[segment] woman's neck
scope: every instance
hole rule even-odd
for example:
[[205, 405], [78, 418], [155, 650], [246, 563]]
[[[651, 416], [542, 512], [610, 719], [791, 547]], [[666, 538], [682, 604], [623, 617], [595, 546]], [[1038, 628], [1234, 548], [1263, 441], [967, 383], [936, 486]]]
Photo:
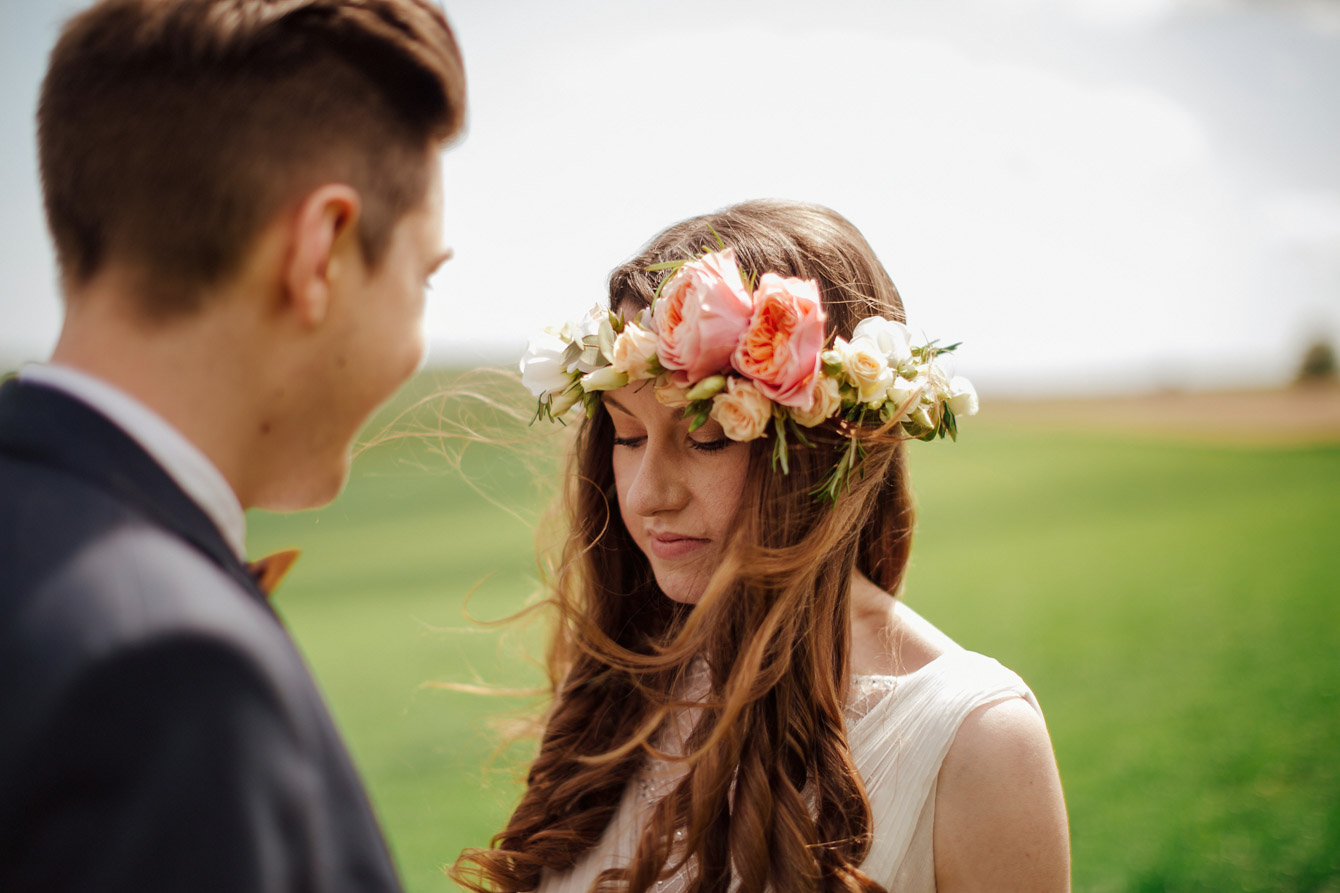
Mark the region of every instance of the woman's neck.
[[905, 605], [896, 597], [884, 591], [858, 570], [853, 573], [851, 584], [851, 640], [849, 668], [852, 675], [876, 675], [901, 676], [915, 671], [955, 646], [951, 640]]

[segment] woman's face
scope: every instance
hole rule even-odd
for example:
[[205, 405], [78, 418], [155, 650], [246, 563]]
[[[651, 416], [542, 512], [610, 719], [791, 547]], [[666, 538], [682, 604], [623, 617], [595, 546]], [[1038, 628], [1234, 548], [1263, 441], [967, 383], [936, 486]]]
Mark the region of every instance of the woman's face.
[[612, 460], [621, 517], [636, 544], [647, 557], [659, 587], [670, 599], [687, 604], [697, 604], [716, 565], [743, 491], [750, 454], [749, 445], [727, 439], [718, 423], [710, 419], [691, 434], [682, 410], [665, 407], [656, 400], [651, 383], [644, 380], [604, 394], [603, 401], [616, 429]]

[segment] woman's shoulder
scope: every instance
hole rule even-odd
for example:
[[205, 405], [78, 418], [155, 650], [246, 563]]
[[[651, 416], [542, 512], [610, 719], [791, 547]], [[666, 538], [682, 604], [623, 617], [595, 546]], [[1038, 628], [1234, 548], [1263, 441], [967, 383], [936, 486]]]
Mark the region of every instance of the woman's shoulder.
[[[938, 880], [940, 889], [955, 887], [994, 889], [991, 872], [998, 870], [1011, 889], [1063, 890], [1068, 872], [1065, 810], [1051, 744], [1038, 702], [1022, 677], [993, 658], [962, 648], [910, 609], [901, 605], [897, 615], [904, 645], [895, 674], [853, 674], [853, 697], [849, 703], [848, 732], [853, 754], [866, 784], [877, 834], [868, 865], [879, 877], [890, 877], [903, 862]], [[1019, 858], [1028, 848], [1041, 855], [1035, 865]], [[933, 847], [923, 833], [934, 835]]]
[[1045, 730], [1037, 700], [1022, 677], [993, 658], [963, 648], [901, 602], [894, 613], [897, 631], [891, 642], [892, 657], [889, 662], [898, 672], [886, 673], [861, 672], [854, 665], [848, 714], [849, 736], [854, 751], [874, 765], [884, 764], [879, 752], [895, 748], [899, 754], [900, 772], [905, 772], [911, 762], [918, 763], [923, 774], [933, 778], [954, 743], [962, 725], [981, 710], [1008, 701], [1033, 714], [1038, 725]]
[[1046, 891], [1069, 890], [1069, 849], [1067, 816], [1057, 767], [1049, 734], [1031, 693], [1025, 698], [1005, 698], [988, 702], [967, 713], [958, 728], [937, 775], [934, 809], [935, 872], [941, 888]]

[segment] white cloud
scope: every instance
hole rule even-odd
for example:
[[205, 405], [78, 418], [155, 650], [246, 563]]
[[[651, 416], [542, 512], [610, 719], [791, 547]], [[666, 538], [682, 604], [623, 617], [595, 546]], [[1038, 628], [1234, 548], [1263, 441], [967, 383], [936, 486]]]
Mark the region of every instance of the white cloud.
[[[1187, 356], [1234, 335], [1214, 308], [1233, 303], [1232, 274], [1221, 261], [1242, 242], [1232, 225], [1235, 198], [1221, 188], [1208, 139], [1195, 117], [1165, 97], [1119, 84], [1085, 84], [1042, 69], [974, 60], [944, 44], [835, 30], [769, 36], [766, 54], [740, 53], [750, 37], [744, 30], [684, 36], [662, 29], [622, 43], [614, 52], [556, 70], [542, 57], [500, 79], [494, 96], [476, 79], [479, 118], [466, 153], [448, 162], [448, 169], [474, 172], [453, 199], [462, 225], [448, 296], [431, 321], [439, 345], [477, 339], [518, 347], [528, 330], [563, 317], [603, 293], [604, 274], [660, 229], [683, 217], [752, 196], [781, 196], [826, 202], [861, 226], [901, 287], [914, 321], [936, 335], [968, 340], [963, 370], [1014, 379], [1049, 366], [1136, 362], [1152, 368], [1169, 355]], [[472, 296], [502, 296], [506, 314]], [[525, 72], [545, 71], [543, 83], [530, 82]], [[1187, 345], [1189, 327], [1205, 340]], [[515, 213], [533, 200], [534, 215]]]

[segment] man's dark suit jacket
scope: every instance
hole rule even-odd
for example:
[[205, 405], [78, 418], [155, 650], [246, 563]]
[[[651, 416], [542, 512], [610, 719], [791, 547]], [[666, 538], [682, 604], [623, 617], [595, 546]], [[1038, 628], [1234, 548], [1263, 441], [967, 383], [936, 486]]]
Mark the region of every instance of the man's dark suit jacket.
[[345, 748], [301, 658], [249, 575], [207, 516], [138, 445], [98, 412], [57, 391], [12, 380], [0, 388], [0, 891], [387, 891], [399, 889], [383, 839]]

